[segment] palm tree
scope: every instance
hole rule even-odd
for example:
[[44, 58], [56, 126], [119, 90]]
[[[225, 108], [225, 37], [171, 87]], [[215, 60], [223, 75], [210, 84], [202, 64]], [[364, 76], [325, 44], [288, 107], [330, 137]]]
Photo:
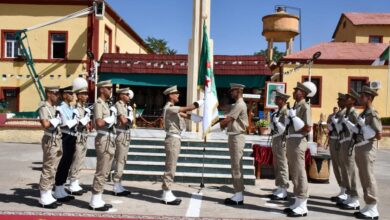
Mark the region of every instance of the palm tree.
[[146, 43], [153, 52], [157, 54], [176, 54], [177, 52], [177, 51], [168, 47], [168, 43], [167, 41], [163, 39], [159, 39], [152, 37], [148, 36], [145, 41]]

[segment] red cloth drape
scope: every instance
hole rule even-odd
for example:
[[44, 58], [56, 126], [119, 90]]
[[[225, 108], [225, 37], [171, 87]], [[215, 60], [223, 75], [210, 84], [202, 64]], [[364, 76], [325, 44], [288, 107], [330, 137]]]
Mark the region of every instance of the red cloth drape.
[[[272, 149], [271, 147], [263, 146], [262, 146], [258, 144], [255, 144], [251, 147], [253, 148], [252, 157], [254, 157], [257, 164], [258, 165], [273, 165], [273, 158]], [[305, 153], [305, 163], [306, 167], [310, 166], [311, 162], [311, 156], [310, 151], [308, 148], [307, 151]]]

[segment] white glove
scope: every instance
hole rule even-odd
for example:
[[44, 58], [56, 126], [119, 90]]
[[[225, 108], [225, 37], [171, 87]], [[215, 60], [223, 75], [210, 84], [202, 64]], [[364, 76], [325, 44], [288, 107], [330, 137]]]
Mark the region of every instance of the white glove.
[[66, 123], [65, 123], [68, 128], [72, 128], [77, 125], [78, 121], [77, 119], [73, 119], [71, 120], [67, 120]]
[[365, 125], [365, 118], [359, 117], [358, 118], [358, 124], [362, 127], [366, 126]]
[[277, 115], [273, 116], [273, 120], [272, 120], [275, 124], [279, 122], [280, 118], [281, 117], [277, 117], [275, 116]]
[[285, 117], [285, 125], [288, 125], [290, 123], [290, 119], [286, 116]]
[[88, 108], [84, 108], [85, 113], [87, 114], [91, 114], [91, 110]]
[[194, 105], [198, 108], [199, 108], [204, 105], [204, 100], [199, 100], [195, 102]]
[[132, 99], [134, 98], [134, 92], [131, 90], [129, 90], [129, 98]]
[[292, 109], [292, 108], [288, 110], [288, 115], [292, 118], [294, 118], [296, 115], [296, 109]]
[[110, 111], [114, 114], [112, 115], [117, 115], [117, 108], [116, 110], [115, 106], [111, 106], [110, 109]]
[[286, 128], [282, 123], [278, 122], [277, 121], [276, 125], [278, 133], [279, 134], [285, 133], [284, 132]]
[[116, 122], [115, 121], [116, 116], [112, 115], [112, 116], [107, 117], [103, 119], [109, 126], [108, 125], [109, 128], [113, 126], [112, 125]]
[[198, 123], [202, 122], [203, 118], [203, 117], [200, 116], [195, 114], [191, 114], [191, 120], [197, 123]]
[[80, 120], [80, 123], [84, 126], [86, 126], [89, 121], [90, 123], [90, 118], [88, 115], [86, 116]]
[[76, 118], [80, 118], [80, 114], [78, 110], [76, 108], [75, 110], [74, 108], [73, 113], [76, 117]]
[[332, 116], [331, 119], [332, 123], [336, 125], [338, 123], [339, 119], [335, 118], [335, 116]]
[[346, 118], [345, 123], [348, 128], [348, 130], [354, 133], [358, 133], [359, 130], [358, 130], [357, 126], [347, 119]]
[[362, 131], [364, 140], [369, 140], [375, 137], [376, 133], [371, 127], [372, 126], [366, 125], [362, 127]]
[[49, 120], [50, 124], [55, 128], [61, 123], [61, 120], [57, 118], [53, 118]]

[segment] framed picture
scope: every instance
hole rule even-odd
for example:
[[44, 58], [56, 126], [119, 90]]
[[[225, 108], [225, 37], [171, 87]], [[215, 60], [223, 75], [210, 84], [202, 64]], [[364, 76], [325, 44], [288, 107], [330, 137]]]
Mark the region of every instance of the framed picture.
[[276, 91], [282, 92], [285, 93], [286, 91], [286, 83], [282, 82], [266, 82], [265, 97], [265, 108], [270, 109], [275, 109], [278, 107], [275, 102], [276, 95]]

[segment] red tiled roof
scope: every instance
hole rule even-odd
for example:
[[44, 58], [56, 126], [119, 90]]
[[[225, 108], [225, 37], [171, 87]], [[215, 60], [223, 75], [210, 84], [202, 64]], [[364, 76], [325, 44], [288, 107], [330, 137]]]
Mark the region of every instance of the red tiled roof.
[[365, 13], [352, 12], [348, 13], [342, 13], [355, 25], [390, 25], [390, 13]]
[[[167, 55], [145, 54], [103, 54], [101, 59], [100, 72], [105, 73], [144, 74], [142, 73], [155, 74], [187, 74], [187, 70], [188, 62], [187, 55]], [[264, 57], [256, 55], [238, 56], [216, 55], [214, 57], [214, 73], [217, 75], [272, 75], [271, 71], [267, 65]]]
[[340, 42], [329, 42], [317, 44], [311, 47], [284, 57], [281, 61], [287, 62], [292, 61], [297, 61], [302, 62], [307, 60], [311, 58], [315, 52], [320, 51], [321, 55], [316, 63], [323, 63], [336, 64], [340, 63], [361, 64], [366, 64], [370, 65], [375, 59], [379, 57], [384, 50], [389, 46], [388, 44], [370, 43], [362, 43]]

